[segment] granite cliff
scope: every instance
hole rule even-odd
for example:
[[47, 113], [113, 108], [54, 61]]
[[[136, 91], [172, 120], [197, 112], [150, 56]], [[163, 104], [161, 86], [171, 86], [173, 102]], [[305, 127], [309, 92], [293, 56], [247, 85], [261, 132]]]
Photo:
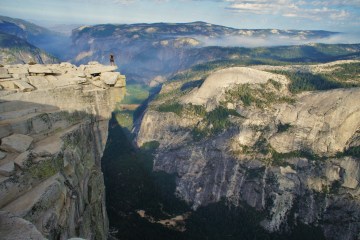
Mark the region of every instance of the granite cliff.
[[68, 239], [74, 237], [81, 237], [87, 239], [107, 239], [108, 223], [105, 205], [105, 194], [100, 162], [107, 139], [108, 129], [108, 122], [115, 105], [125, 95], [125, 77], [118, 72], [114, 72], [118, 67], [101, 65], [96, 62], [77, 67], [69, 63], [41, 65], [6, 65], [0, 68], [0, 175], [0, 231], [1, 239]]
[[[257, 214], [256, 225], [270, 233], [285, 234], [298, 231], [297, 237], [311, 236], [316, 238], [312, 229], [320, 229], [320, 234], [327, 239], [358, 239], [360, 230], [359, 220], [360, 212], [360, 164], [359, 160], [360, 106], [359, 74], [357, 70], [358, 62], [337, 62], [332, 64], [285, 67], [262, 66], [258, 67], [236, 67], [219, 70], [204, 77], [171, 82], [164, 85], [159, 95], [150, 105], [138, 127], [137, 144], [141, 146], [152, 145], [157, 147], [153, 167], [153, 171], [163, 171], [176, 176], [176, 195], [190, 205], [194, 211], [204, 206], [224, 200], [230, 209], [253, 209]], [[305, 73], [308, 78], [302, 80], [302, 84], [313, 76], [322, 83], [323, 91], [294, 91], [294, 80], [291, 76]], [[325, 76], [332, 76], [332, 81], [324, 83]], [[352, 76], [350, 69], [355, 69]], [[310, 75], [320, 73], [324, 75]], [[340, 75], [345, 70], [345, 75]]]

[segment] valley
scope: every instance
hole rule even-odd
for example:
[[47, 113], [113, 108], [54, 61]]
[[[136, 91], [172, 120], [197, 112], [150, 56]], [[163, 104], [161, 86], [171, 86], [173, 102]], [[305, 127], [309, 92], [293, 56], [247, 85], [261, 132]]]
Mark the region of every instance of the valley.
[[[198, 71], [197, 67], [175, 76], [173, 80], [164, 84], [159, 92], [149, 104], [136, 131], [136, 140], [139, 150], [134, 146], [126, 130], [113, 123], [114, 131], [103, 159], [103, 169], [108, 190], [109, 217], [113, 235], [121, 239], [140, 239], [145, 235], [150, 239], [166, 238], [185, 239], [356, 239], [359, 226], [357, 222], [358, 198], [359, 149], [358, 145], [359, 123], [356, 119], [359, 112], [358, 104], [352, 104], [360, 101], [358, 61], [341, 61], [324, 64], [308, 65], [231, 67], [220, 70]], [[179, 225], [183, 231], [161, 225], [155, 222], [175, 217], [179, 215], [189, 214], [187, 219]], [[141, 209], [154, 221], [149, 221], [138, 214]], [[206, 84], [213, 79], [223, 79], [218, 85]], [[230, 85], [226, 85], [227, 78], [235, 80]], [[216, 93], [211, 95], [213, 85]], [[205, 95], [200, 95], [203, 87]], [[126, 146], [123, 150], [116, 146]], [[262, 82], [256, 83], [256, 77]]]

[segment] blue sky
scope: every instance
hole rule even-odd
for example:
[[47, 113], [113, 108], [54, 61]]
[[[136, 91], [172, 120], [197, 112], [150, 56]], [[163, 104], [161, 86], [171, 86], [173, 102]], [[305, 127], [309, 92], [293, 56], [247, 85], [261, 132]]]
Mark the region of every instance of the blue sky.
[[48, 26], [60, 23], [73, 24], [123, 23], [158, 22], [182, 22], [203, 21], [226, 26], [240, 28], [266, 28], [289, 29], [320, 29], [334, 31], [350, 32], [354, 31], [358, 32], [360, 28], [360, 0], [317, 0], [313, 1], [305, 0], [52, 0], [51, 0], [0, 0], [0, 15], [19, 18], [28, 20]]

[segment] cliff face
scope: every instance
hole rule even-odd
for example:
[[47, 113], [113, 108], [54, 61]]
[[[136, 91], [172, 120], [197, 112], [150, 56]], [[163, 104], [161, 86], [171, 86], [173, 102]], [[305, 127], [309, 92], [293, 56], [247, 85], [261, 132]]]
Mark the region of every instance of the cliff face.
[[[357, 239], [360, 231], [359, 219], [360, 213], [360, 189], [359, 138], [360, 124], [359, 120], [360, 108], [356, 103], [360, 102], [360, 88], [339, 89], [292, 94], [288, 90], [289, 80], [281, 75], [245, 68], [232, 68], [214, 73], [208, 77], [200, 87], [182, 92], [180, 87], [190, 83], [169, 83], [162, 91], [145, 114], [139, 128], [137, 143], [141, 146], [148, 142], [158, 141], [159, 145], [153, 167], [154, 171], [163, 171], [176, 174], [176, 194], [195, 209], [225, 199], [230, 204], [241, 208], [249, 206], [258, 212], [260, 217], [258, 224], [268, 231], [282, 233], [292, 231], [300, 224], [321, 228], [326, 239]], [[334, 69], [341, 69], [338, 65]]]
[[80, 237], [88, 239], [106, 239], [108, 229], [103, 178], [100, 165], [100, 160], [107, 140], [108, 122], [116, 102], [120, 101], [125, 92], [125, 77], [116, 72], [116, 67], [105, 66], [94, 62], [79, 67], [66, 63], [47, 65], [13, 65], [0, 68], [0, 113], [0, 135], [1, 139], [0, 152], [0, 235], [5, 239], [36, 239], [67, 239], [73, 237]]

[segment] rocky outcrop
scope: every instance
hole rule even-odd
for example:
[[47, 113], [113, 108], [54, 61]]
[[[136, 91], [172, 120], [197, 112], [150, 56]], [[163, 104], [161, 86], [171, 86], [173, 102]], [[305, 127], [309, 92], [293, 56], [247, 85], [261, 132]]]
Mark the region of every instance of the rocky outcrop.
[[[1, 140], [0, 181], [0, 235], [6, 239], [68, 239], [74, 237], [80, 237], [86, 239], [106, 239], [108, 229], [103, 178], [100, 165], [100, 161], [107, 140], [108, 122], [115, 105], [125, 94], [125, 77], [116, 72], [116, 67], [104, 66], [92, 61], [87, 65], [76, 66], [66, 63], [47, 65], [10, 65], [0, 68], [5, 77], [0, 80], [0, 136]], [[106, 77], [111, 76], [111, 83]]]
[[[357, 239], [360, 231], [360, 214], [359, 157], [354, 150], [360, 147], [359, 136], [360, 124], [359, 120], [360, 106], [354, 103], [360, 102], [360, 89], [356, 88], [311, 92], [291, 96], [293, 100], [277, 101], [278, 97], [289, 97], [289, 92], [285, 89], [288, 81], [282, 81], [283, 77], [271, 76], [273, 87], [269, 82], [267, 73], [250, 70], [246, 71], [258, 75], [248, 77], [248, 79], [266, 78], [247, 88], [240, 88], [245, 83], [244, 69], [218, 71], [214, 76], [226, 72], [225, 86], [221, 86], [222, 78], [214, 78], [210, 75], [201, 86], [181, 96], [182, 101], [202, 105], [208, 112], [194, 111], [194, 105], [182, 104], [182, 108], [176, 105], [167, 105], [167, 101], [180, 103], [178, 96], [167, 99], [161, 96], [150, 105], [150, 109], [145, 113], [138, 131], [137, 142], [140, 146], [156, 140], [159, 144], [154, 161], [153, 170], [176, 174], [176, 194], [195, 210], [202, 206], [221, 201], [223, 199], [235, 206], [255, 209], [261, 217], [259, 224], [269, 232], [282, 232], [290, 231], [300, 224], [311, 226], [320, 227], [326, 239]], [[231, 89], [241, 89], [237, 93], [254, 94], [250, 96], [255, 101], [256, 97], [262, 97], [256, 104], [244, 104], [245, 99], [232, 94]], [[210, 131], [226, 117], [227, 121], [219, 132]], [[265, 104], [261, 102], [266, 94], [256, 95], [265, 92], [274, 97]], [[220, 107], [221, 111], [215, 119], [209, 112]], [[200, 138], [195, 134], [200, 130], [207, 133]], [[278, 85], [278, 92], [273, 89], [274, 85]], [[171, 107], [176, 107], [176, 112], [171, 112]], [[161, 104], [170, 107], [160, 108]], [[211, 90], [207, 91], [206, 86], [210, 86]], [[233, 113], [234, 108], [239, 115]], [[211, 98], [218, 99], [211, 102]]]
[[182, 100], [185, 103], [191, 103], [197, 105], [205, 105], [208, 109], [212, 109], [216, 106], [211, 106], [213, 102], [219, 103], [219, 99], [225, 92], [229, 88], [237, 84], [255, 84], [266, 83], [270, 79], [274, 79], [286, 85], [287, 81], [283, 76], [245, 67], [233, 67], [231, 68], [223, 69], [211, 74], [198, 89], [195, 89], [192, 93], [185, 96]]

